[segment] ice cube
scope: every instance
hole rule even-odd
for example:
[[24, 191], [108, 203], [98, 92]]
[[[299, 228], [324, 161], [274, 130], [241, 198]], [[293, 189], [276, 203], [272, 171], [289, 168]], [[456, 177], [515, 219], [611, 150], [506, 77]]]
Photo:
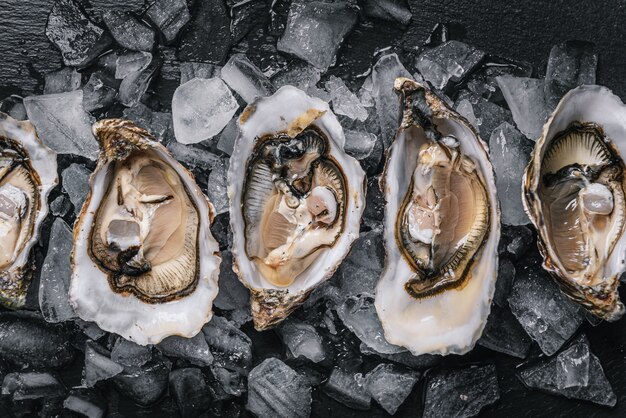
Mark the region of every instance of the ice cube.
[[157, 358], [141, 366], [133, 366], [125, 367], [123, 372], [115, 376], [112, 380], [120, 392], [133, 401], [142, 406], [147, 406], [156, 402], [167, 388], [168, 382], [168, 378], [171, 366], [171, 362], [164, 358]]
[[600, 405], [612, 407], [618, 402], [610, 383], [605, 376], [600, 360], [590, 352], [587, 339], [584, 337], [575, 339], [570, 347], [554, 357], [541, 360], [520, 369], [517, 374], [519, 378], [527, 387], [571, 399], [576, 399], [593, 402]]
[[1, 391], [3, 395], [9, 395], [13, 401], [20, 401], [44, 398], [51, 398], [65, 396], [66, 392], [66, 388], [57, 377], [49, 373], [28, 372], [22, 373], [17, 372], [7, 374], [4, 378]]
[[223, 0], [205, 0], [195, 4], [193, 17], [186, 29], [180, 41], [178, 52], [178, 57], [183, 61], [190, 61], [207, 62], [215, 64], [223, 64], [234, 41], [234, 37], [230, 30], [231, 20], [229, 16], [229, 12]]
[[220, 132], [229, 122], [239, 107], [238, 103], [225, 83], [220, 78], [205, 79], [195, 78], [177, 88], [172, 101], [172, 108], [174, 124], [174, 132], [177, 141], [184, 144], [192, 144], [211, 138]]
[[382, 230], [378, 229], [362, 233], [352, 246], [351, 251], [339, 267], [338, 274], [339, 282], [342, 292], [345, 297], [363, 294], [373, 296], [375, 292], [375, 287], [381, 274], [384, 262], [384, 248], [382, 234]]
[[456, 110], [470, 122], [478, 131], [482, 139], [487, 143], [494, 129], [504, 122], [514, 123], [512, 116], [510, 111], [468, 91], [464, 91], [459, 94], [456, 103]]
[[536, 247], [536, 240], [532, 231], [528, 226], [524, 225], [513, 226], [509, 225], [504, 225], [502, 229], [500, 248], [505, 248], [507, 253], [511, 258], [513, 260], [520, 260], [525, 256], [529, 249]]
[[544, 92], [544, 81], [540, 79], [524, 77], [504, 76], [499, 76], [496, 79], [512, 115], [518, 129], [531, 140], [535, 141], [540, 137], [542, 127], [548, 116], [550, 111], [545, 99]]
[[221, 77], [228, 85], [233, 90], [248, 103], [250, 103], [259, 97], [264, 97], [273, 94], [275, 90], [271, 82], [244, 54], [233, 54], [221, 70]]
[[273, 76], [271, 80], [273, 84], [277, 89], [286, 85], [292, 85], [306, 92], [308, 92], [311, 87], [315, 87], [320, 80], [320, 70], [305, 62], [292, 62], [288, 68], [284, 69]]
[[151, 348], [148, 346], [141, 346], [122, 337], [118, 337], [111, 351], [111, 359], [116, 362], [124, 366], [141, 366], [147, 363], [153, 357]]
[[31, 96], [24, 99], [24, 104], [26, 108], [29, 120], [33, 123], [41, 140], [52, 149], [61, 154], [74, 154], [95, 160], [98, 154], [99, 146], [91, 131], [92, 118], [83, 110], [83, 93], [81, 89], [72, 92], [38, 96]]
[[524, 62], [515, 62], [500, 58], [489, 57], [487, 62], [483, 64], [474, 72], [470, 75], [466, 85], [467, 89], [479, 96], [492, 102], [502, 106], [507, 105], [495, 77], [509, 75], [519, 77], [530, 77], [532, 73], [532, 66]]
[[222, 67], [217, 65], [207, 63], [191, 62], [180, 62], [180, 74], [181, 72], [180, 85], [184, 84], [190, 80], [194, 78], [202, 78], [207, 79], [216, 77], [220, 77]]
[[489, 150], [496, 177], [496, 183], [501, 211], [501, 222], [510, 225], [521, 225], [529, 223], [528, 217], [524, 210], [521, 194], [523, 175], [535, 145], [513, 126], [505, 121], [493, 131], [489, 140]]
[[393, 354], [406, 351], [403, 347], [396, 346], [391, 344], [385, 339], [383, 330], [374, 305], [374, 298], [369, 295], [361, 295], [347, 298], [337, 309], [337, 313], [345, 325], [352, 331], [366, 344], [377, 352], [385, 354]]
[[61, 194], [50, 203], [50, 211], [54, 216], [59, 217], [64, 217], [72, 209], [72, 205], [69, 199], [65, 195]]
[[441, 90], [445, 89], [453, 83], [458, 83], [472, 71], [482, 60], [485, 54], [476, 48], [459, 41], [451, 40], [424, 52], [417, 58], [415, 66], [421, 75], [436, 89]]
[[88, 387], [94, 387], [97, 382], [109, 379], [121, 373], [124, 369], [122, 365], [112, 360], [108, 351], [93, 341], [87, 341], [85, 345], [85, 363], [83, 373], [83, 382]]
[[376, 135], [368, 132], [349, 130], [345, 130], [344, 132], [346, 140], [344, 148], [346, 152], [357, 160], [361, 161], [370, 156], [376, 146], [377, 140]]
[[252, 342], [249, 337], [226, 319], [213, 314], [211, 321], [203, 327], [203, 332], [215, 360], [214, 365], [245, 373], [251, 365], [252, 361]]
[[267, 358], [250, 372], [248, 379], [248, 398], [246, 409], [259, 417], [300, 417], [304, 418], [309, 417], [311, 410], [311, 387], [305, 378], [301, 376], [280, 360], [275, 358]]
[[230, 227], [229, 215], [230, 214], [226, 213], [221, 215], [216, 216], [211, 226], [211, 231], [216, 239], [220, 245], [220, 248], [230, 248], [232, 245], [232, 231]]
[[65, 68], [45, 75], [45, 81], [44, 94], [51, 94], [68, 92], [76, 90], [80, 88], [81, 80], [81, 74], [74, 69], [70, 68]]
[[190, 20], [190, 14], [185, 0], [155, 0], [151, 5], [146, 12], [146, 16], [160, 29], [164, 36], [167, 43], [173, 42], [181, 28]]
[[217, 148], [228, 155], [231, 155], [234, 149], [234, 143], [236, 139], [238, 132], [238, 128], [237, 117], [233, 117], [219, 135], [217, 144]]
[[56, 323], [66, 321], [76, 317], [73, 309], [69, 303], [68, 295], [69, 283], [71, 275], [71, 270], [70, 255], [73, 245], [73, 235], [71, 230], [65, 222], [58, 217], [53, 223], [48, 246], [48, 252], [42, 266], [39, 290], [39, 300], [41, 311], [46, 321]]
[[[368, 176], [372, 176], [380, 173], [380, 166], [384, 151], [384, 145], [380, 137], [372, 132], [372, 126], [376, 121], [370, 122], [370, 119], [363, 122], [352, 120], [344, 116], [340, 116], [339, 119], [344, 129], [344, 133], [346, 140], [344, 147], [347, 153], [357, 159], [361, 166]], [[372, 114], [372, 119], [376, 119], [372, 108], [367, 111]]]
[[551, 49], [546, 71], [545, 84], [545, 91], [546, 101], [549, 109], [554, 109], [564, 94], [577, 86], [595, 84], [596, 80], [596, 69], [598, 60], [598, 56], [593, 43], [582, 41], [566, 41], [556, 45]]
[[199, 333], [193, 337], [189, 338], [178, 336], [171, 336], [162, 340], [157, 346], [166, 356], [182, 358], [195, 365], [202, 366], [207, 366], [213, 363], [213, 357], [210, 351], [207, 343], [202, 332]]
[[323, 72], [327, 70], [335, 60], [335, 56], [344, 38], [356, 23], [357, 16], [353, 9], [346, 2], [340, 1], [333, 3], [327, 3], [320, 1], [312, 1], [308, 2], [297, 0], [292, 2], [287, 21], [286, 27], [277, 45], [278, 50], [294, 55], [308, 62]]
[[363, 354], [376, 356], [413, 369], [426, 369], [437, 365], [441, 362], [442, 356], [438, 355], [425, 354], [418, 356], [414, 356], [408, 351], [392, 354], [385, 354], [379, 353], [368, 347], [365, 343], [361, 343], [360, 349]]
[[139, 52], [127, 52], [118, 56], [116, 63], [115, 78], [120, 80], [125, 78], [134, 73], [145, 70], [149, 66], [152, 59], [152, 54], [149, 52], [137, 51]]
[[249, 303], [245, 307], [241, 307], [233, 310], [225, 311], [221, 314], [227, 319], [237, 327], [241, 328], [245, 324], [252, 320], [252, 318]]
[[228, 212], [229, 208], [229, 201], [227, 189], [227, 173], [230, 160], [227, 158], [222, 158], [219, 162], [213, 166], [209, 175], [208, 182], [207, 195], [214, 207], [217, 215]]
[[100, 109], [107, 108], [114, 103], [117, 93], [117, 82], [103, 71], [98, 71], [93, 73], [83, 88], [83, 106], [85, 111], [90, 112]]
[[219, 386], [220, 390], [224, 392], [224, 394], [239, 397], [247, 390], [244, 379], [240, 373], [236, 371], [217, 366], [211, 366], [210, 369], [213, 376]]
[[589, 377], [590, 351], [587, 344], [575, 344], [558, 354], [556, 361], [556, 385], [558, 389], [562, 389], [574, 387], [586, 387], [589, 383]]
[[446, 369], [429, 372], [427, 376], [423, 418], [446, 417], [470, 417], [478, 415], [481, 409], [496, 402], [500, 397], [495, 365], [488, 364], [459, 369]]
[[122, 1], [116, 0], [90, 0], [89, 4], [93, 7], [94, 11], [102, 13], [102, 12], [113, 9], [124, 11], [138, 11], [144, 7], [144, 0], [126, 0]]
[[287, 347], [294, 358], [304, 357], [315, 363], [317, 363], [325, 359], [325, 353], [321, 337], [313, 326], [299, 321], [295, 319], [289, 319], [282, 324], [280, 328], [280, 334], [284, 343]]
[[14, 119], [22, 121], [27, 119], [26, 109], [25, 108], [22, 97], [16, 95], [12, 95], [0, 100], [0, 112], [6, 113]]
[[514, 282], [516, 269], [514, 265], [510, 259], [500, 256], [498, 260], [498, 269], [495, 294], [493, 300], [494, 303], [499, 306], [508, 308], [508, 299]]
[[266, 16], [269, 12], [270, 5], [263, 0], [249, 0], [245, 1], [237, 0], [227, 0], [226, 3], [229, 9], [229, 14], [232, 19], [230, 29], [235, 41], [239, 40], [249, 33], [252, 29], [258, 27], [258, 16]]
[[362, 122], [366, 120], [368, 116], [368, 112], [361, 103], [359, 98], [351, 91], [350, 91], [341, 78], [332, 75], [325, 83], [325, 89], [329, 94], [335, 114], [344, 115], [354, 120], [358, 120]]
[[59, 369], [69, 365], [74, 359], [75, 351], [70, 342], [70, 336], [66, 328], [60, 325], [49, 324], [40, 316], [31, 312], [21, 311], [17, 312], [6, 312], [0, 313], [0, 356], [9, 366]]
[[151, 51], [153, 47], [155, 39], [155, 35], [154, 31], [131, 14], [122, 11], [114, 10], [107, 10], [102, 16], [104, 22], [110, 31], [116, 42], [121, 46], [128, 49], [136, 51]]
[[323, 389], [327, 395], [336, 400], [351, 408], [361, 410], [366, 410], [370, 409], [371, 403], [371, 396], [367, 390], [365, 380], [360, 373], [353, 373], [347, 372], [338, 367], [334, 367], [330, 376]]
[[107, 401], [101, 396], [99, 392], [93, 389], [81, 388], [73, 388], [68, 397], [64, 400], [63, 405], [64, 408], [75, 413], [88, 418], [104, 418], [107, 410]]
[[412, 14], [405, 0], [365, 0], [363, 3], [363, 9], [366, 15], [376, 18], [399, 23], [406, 26], [412, 18]]
[[515, 317], [507, 307], [501, 307], [493, 305], [486, 326], [481, 337], [478, 341], [478, 344], [495, 351], [500, 352], [523, 359], [527, 356], [532, 342]]
[[250, 309], [249, 303], [250, 293], [248, 289], [240, 282], [236, 274], [233, 270], [233, 257], [230, 251], [226, 250], [221, 252], [222, 260], [220, 265], [219, 282], [218, 284], [219, 292], [213, 303], [214, 306], [222, 310]]
[[[372, 69], [370, 77], [364, 82], [363, 87], [374, 100], [376, 113], [376, 127], [379, 129], [380, 137], [386, 149], [390, 145], [394, 138], [397, 130], [401, 111], [401, 105], [397, 95], [393, 89], [394, 82], [397, 77], [404, 77], [411, 78], [410, 74], [405, 68], [399, 60], [397, 54], [394, 53], [381, 56]], [[377, 133], [372, 130], [370, 132]]]
[[366, 203], [363, 216], [365, 224], [374, 229], [379, 228], [384, 216], [384, 205], [385, 207], [384, 197], [379, 185], [380, 176], [368, 176], [367, 183]]
[[419, 379], [420, 375], [418, 372], [410, 371], [396, 365], [390, 364], [379, 364], [365, 376], [367, 390], [374, 400], [382, 406], [389, 414], [394, 415], [399, 407], [406, 399]]
[[171, 372], [169, 378], [169, 383], [170, 393], [176, 402], [180, 413], [182, 417], [192, 417], [199, 416], [208, 409], [211, 403], [211, 398], [208, 394], [208, 388], [203, 374], [201, 370], [196, 368], [182, 368]]
[[80, 319], [76, 319], [74, 322], [83, 333], [89, 338], [93, 340], [96, 340], [106, 335], [106, 332], [99, 328], [99, 327], [96, 323], [84, 321]]
[[56, 0], [49, 14], [45, 32], [50, 41], [60, 50], [65, 65], [81, 67], [85, 67], [110, 45], [111, 39], [104, 30], [89, 20], [78, 3], [73, 0]]
[[540, 256], [536, 254], [525, 258], [525, 264], [518, 266], [515, 280], [509, 300], [511, 310], [527, 333], [538, 343], [542, 351], [547, 355], [553, 355], [576, 331], [584, 319], [578, 306], [568, 299], [559, 289], [555, 282], [541, 266]]
[[90, 189], [89, 184], [89, 180], [91, 173], [85, 166], [75, 163], [73, 163], [63, 171], [61, 176], [62, 180], [63, 188], [67, 193], [74, 207], [75, 216], [79, 214], [82, 208], [84, 202]]
[[154, 76], [157, 72], [161, 65], [161, 60], [157, 57], [152, 57], [152, 59], [146, 67], [140, 70], [132, 72], [125, 76], [119, 87], [118, 99], [121, 104], [128, 107], [136, 106], [146, 92]]
[[[173, 135], [173, 125], [172, 116], [170, 113], [154, 111], [142, 103], [138, 103], [136, 106], [124, 109], [123, 116], [128, 119], [132, 120], [139, 126], [145, 129], [154, 136], [161, 142], [166, 144], [169, 143]], [[183, 158], [183, 161], [187, 162], [188, 161]]]

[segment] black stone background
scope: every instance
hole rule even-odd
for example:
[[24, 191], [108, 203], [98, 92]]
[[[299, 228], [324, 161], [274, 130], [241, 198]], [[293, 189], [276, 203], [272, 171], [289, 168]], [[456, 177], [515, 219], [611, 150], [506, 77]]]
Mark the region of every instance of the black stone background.
[[[597, 82], [610, 88], [624, 100], [626, 96], [626, 0], [544, 0], [519, 0], [509, 1], [487, 0], [408, 0], [414, 17], [406, 30], [395, 23], [360, 18], [356, 27], [345, 40], [338, 54], [336, 66], [329, 70], [330, 74], [357, 76], [366, 72], [375, 61], [374, 52], [391, 45], [398, 52], [409, 71], [413, 72], [411, 56], [426, 40], [434, 25], [439, 22], [451, 23], [455, 30], [454, 37], [479, 48], [487, 53], [530, 62], [538, 76], [543, 76], [550, 48], [561, 41], [577, 39], [595, 42], [599, 55]], [[557, 397], [526, 389], [515, 376], [515, 367], [522, 361], [478, 346], [469, 354], [461, 357], [448, 356], [443, 363], [447, 365], [492, 362], [496, 364], [500, 386], [500, 401], [482, 411], [483, 417], [626, 417], [626, 317], [615, 323], [604, 323], [596, 327], [585, 324], [582, 329], [590, 339], [592, 351], [600, 360], [618, 398], [617, 406], [613, 409], [602, 408], [589, 403]], [[43, 90], [43, 74], [62, 67], [60, 54], [44, 35], [45, 25], [53, 0], [0, 0], [0, 99], [12, 94], [41, 94]], [[373, 403], [372, 411], [355, 411], [343, 406], [317, 390], [314, 397], [313, 416], [325, 417], [387, 416]], [[280, 350], [280, 339], [270, 331], [253, 337], [255, 354], [262, 360]], [[395, 416], [421, 416], [423, 378]], [[172, 408], [158, 406], [138, 412], [133, 404], [119, 408], [130, 416], [171, 416]], [[79, 384], [83, 359], [77, 358], [73, 368], [61, 374], [68, 383]], [[622, 286], [621, 297], [626, 300], [626, 286]], [[247, 333], [256, 334], [252, 330], [244, 328]], [[265, 15], [259, 17], [260, 23], [265, 20]]]

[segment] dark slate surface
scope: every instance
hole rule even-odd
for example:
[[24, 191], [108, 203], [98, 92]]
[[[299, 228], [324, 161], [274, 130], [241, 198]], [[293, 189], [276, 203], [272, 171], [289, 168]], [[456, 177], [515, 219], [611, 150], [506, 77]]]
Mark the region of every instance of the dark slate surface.
[[[414, 18], [406, 30], [394, 23], [361, 20], [346, 40], [339, 53], [336, 66], [329, 70], [329, 74], [350, 74], [357, 77], [371, 67], [373, 53], [391, 45], [404, 54], [405, 62], [413, 71], [411, 57], [418, 46], [424, 43], [436, 22], [459, 23], [460, 39], [488, 53], [531, 62], [539, 76], [543, 74], [551, 46], [571, 38], [594, 42], [600, 55], [597, 82], [611, 88], [625, 100], [626, 96], [626, 0], [601, 1], [531, 0], [504, 1], [490, 0], [409, 0]], [[465, 357], [449, 356], [444, 361], [445, 367], [490, 362], [496, 364], [500, 386], [500, 400], [482, 411], [481, 417], [626, 417], [626, 318], [615, 323], [595, 327], [585, 324], [582, 328], [589, 338], [592, 352], [599, 358], [618, 398], [617, 406], [613, 409], [601, 408], [586, 402], [569, 400], [526, 389], [515, 375], [515, 367], [521, 362], [517, 359], [479, 347]], [[14, 93], [25, 95], [43, 92], [43, 74], [62, 67], [60, 54], [45, 36], [45, 24], [53, 0], [2, 0], [0, 7], [0, 99]], [[315, 393], [312, 408], [313, 416], [334, 417], [387, 416], [379, 407], [366, 412], [350, 410], [322, 393]], [[421, 416], [424, 383], [422, 379], [395, 416]], [[278, 338], [272, 330], [256, 337], [254, 344], [264, 341], [262, 346], [254, 346], [258, 353], [279, 351]], [[60, 373], [67, 385], [79, 384], [82, 359], [76, 359], [74, 367]], [[170, 407], [162, 405], [149, 414], [153, 417], [169, 415]], [[119, 408], [126, 413], [133, 414], [133, 404]], [[626, 300], [626, 289], [622, 286], [621, 297]]]

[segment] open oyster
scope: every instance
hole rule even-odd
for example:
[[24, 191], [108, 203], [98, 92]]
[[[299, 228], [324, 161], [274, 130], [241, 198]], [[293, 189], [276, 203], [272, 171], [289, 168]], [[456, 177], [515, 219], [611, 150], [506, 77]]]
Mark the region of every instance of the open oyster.
[[344, 153], [343, 148], [345, 140], [341, 126], [325, 102], [311, 97], [294, 87], [286, 86], [269, 98], [261, 98], [247, 107], [239, 119], [239, 132], [231, 159], [228, 176], [231, 224], [233, 231], [233, 252], [236, 270], [241, 280], [251, 291], [252, 313], [256, 329], [264, 329], [282, 320], [306, 298], [313, 288], [331, 276], [348, 252], [352, 243], [358, 236], [365, 195], [364, 173], [358, 162]]
[[488, 316], [495, 287], [500, 227], [499, 214], [493, 170], [486, 147], [472, 126], [423, 85], [405, 78], [397, 78], [394, 86], [404, 105], [403, 118], [395, 140], [389, 149], [381, 184], [386, 201], [384, 228], [386, 255], [385, 267], [376, 289], [376, 307], [388, 342], [408, 348], [415, 355], [427, 353], [463, 353], [469, 351], [481, 334]]
[[626, 239], [623, 234], [626, 217], [625, 189], [626, 175], [623, 157], [626, 153], [626, 106], [606, 88], [598, 86], [581, 86], [565, 95], [544, 127], [525, 173], [523, 197], [526, 211], [539, 232], [538, 246], [544, 258], [544, 268], [549, 271], [566, 294], [594, 314], [607, 320], [616, 320], [624, 314], [624, 305], [620, 302], [617, 290], [620, 275], [626, 268]]
[[31, 271], [30, 266], [31, 251], [34, 245], [38, 241], [40, 225], [48, 213], [48, 195], [58, 182], [56, 157], [56, 153], [44, 145], [37, 136], [34, 128], [29, 121], [17, 121], [0, 111], [0, 304], [15, 309], [23, 307], [30, 280]]
[[94, 123], [93, 130], [101, 145], [98, 164], [90, 180], [91, 189], [74, 228], [73, 273], [70, 289], [70, 301], [78, 315], [86, 321], [94, 321], [104, 330], [117, 333], [139, 344], [153, 344], [170, 335], [193, 337], [211, 317], [212, 302], [216, 295], [220, 260], [217, 242], [209, 232], [214, 210], [196, 184], [192, 176], [148, 133], [127, 120], [108, 119]]

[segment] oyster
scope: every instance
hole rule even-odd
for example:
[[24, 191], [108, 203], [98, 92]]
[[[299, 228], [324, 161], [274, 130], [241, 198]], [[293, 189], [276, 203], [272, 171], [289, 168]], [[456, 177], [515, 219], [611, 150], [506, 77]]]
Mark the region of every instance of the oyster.
[[37, 136], [34, 128], [29, 121], [18, 121], [5, 114], [0, 112], [0, 285], [0, 304], [16, 309], [24, 306], [31, 274], [31, 250], [39, 238], [39, 229], [48, 212], [47, 198], [50, 192], [58, 183], [56, 153], [44, 145]]
[[306, 298], [313, 288], [330, 277], [347, 254], [354, 239], [358, 237], [365, 196], [364, 172], [357, 161], [345, 154], [343, 148], [345, 140], [341, 126], [325, 102], [307, 95], [296, 87], [286, 86], [269, 98], [261, 98], [248, 106], [239, 119], [239, 132], [231, 159], [228, 177], [233, 244], [234, 268], [242, 281], [251, 291], [252, 313], [256, 329], [264, 329], [281, 321]]
[[70, 288], [70, 301], [76, 312], [83, 320], [94, 321], [104, 330], [116, 333], [139, 344], [155, 344], [169, 335], [194, 336], [211, 317], [212, 302], [216, 295], [220, 260], [217, 243], [210, 231], [213, 214], [213, 207], [199, 189], [192, 176], [147, 132], [128, 121], [109, 119], [94, 123], [93, 131], [101, 146], [98, 164], [90, 180], [91, 189], [74, 228], [74, 245], [72, 257], [73, 273]]
[[406, 347], [416, 356], [426, 353], [459, 354], [469, 351], [481, 334], [490, 310], [496, 279], [500, 223], [493, 169], [488, 156], [487, 148], [473, 127], [425, 86], [405, 78], [397, 78], [394, 86], [404, 105], [403, 118], [396, 137], [389, 150], [381, 184], [386, 201], [384, 228], [386, 255], [385, 266], [376, 289], [376, 308], [382, 323], [386, 338], [390, 343]]
[[623, 157], [626, 153], [626, 106], [606, 88], [598, 86], [581, 86], [565, 95], [544, 127], [524, 176], [523, 195], [525, 208], [539, 235], [538, 245], [544, 259], [544, 268], [551, 273], [566, 295], [599, 317], [611, 321], [620, 318], [624, 312], [624, 305], [620, 302], [617, 290], [620, 275], [626, 268], [626, 239], [623, 232], [626, 220], [625, 191], [625, 169]]

